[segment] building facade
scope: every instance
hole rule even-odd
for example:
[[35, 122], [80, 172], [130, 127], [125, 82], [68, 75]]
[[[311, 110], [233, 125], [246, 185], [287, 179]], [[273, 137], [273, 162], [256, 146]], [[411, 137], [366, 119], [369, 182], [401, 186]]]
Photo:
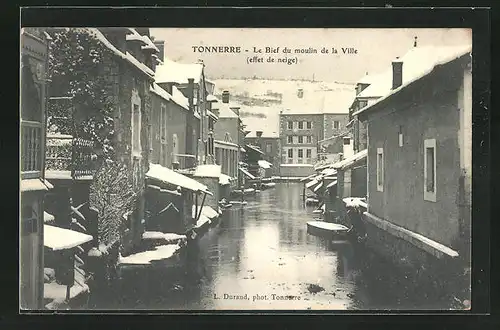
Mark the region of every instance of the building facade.
[[21, 135], [21, 172], [20, 189], [21, 193], [20, 206], [21, 210], [19, 226], [20, 230], [20, 308], [25, 309], [41, 309], [43, 305], [44, 263], [43, 256], [44, 247], [43, 228], [44, 194], [51, 186], [45, 179], [46, 106], [47, 102], [46, 72], [48, 64], [48, 36], [43, 29], [27, 28], [21, 30], [21, 101], [20, 117], [21, 125], [20, 129]]
[[[471, 145], [471, 124], [472, 120], [471, 93], [470, 48], [450, 49], [427, 49], [435, 60], [421, 76], [415, 78], [410, 85], [402, 80], [405, 68], [396, 60], [393, 64], [393, 91], [390, 96], [358, 113], [360, 119], [368, 123], [368, 209], [365, 215], [368, 232], [368, 244], [378, 251], [400, 262], [412, 265], [421, 271], [433, 267], [443, 272], [442, 281], [454, 281], [450, 277], [463, 272], [463, 268], [470, 267]], [[425, 58], [416, 52], [415, 59]], [[460, 271], [453, 266], [463, 267]]]

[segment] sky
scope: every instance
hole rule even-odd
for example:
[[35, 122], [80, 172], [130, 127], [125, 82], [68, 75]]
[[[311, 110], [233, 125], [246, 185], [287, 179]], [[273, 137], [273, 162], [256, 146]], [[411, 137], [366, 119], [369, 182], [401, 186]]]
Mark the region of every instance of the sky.
[[[206, 75], [212, 79], [237, 79], [254, 77], [268, 79], [301, 79], [333, 82], [354, 83], [367, 73], [374, 74], [385, 70], [394, 58], [402, 56], [413, 46], [415, 37], [417, 37], [417, 46], [433, 46], [472, 44], [471, 30], [464, 29], [311, 29], [213, 28], [153, 28], [149, 31], [155, 39], [165, 41], [165, 55], [172, 60], [184, 63], [192, 63], [200, 59], [204, 61]], [[224, 54], [194, 52], [192, 46], [228, 46], [241, 47], [241, 53], [222, 53]], [[253, 52], [253, 47], [260, 48], [265, 52], [265, 47], [279, 48], [278, 53], [258, 54]], [[294, 54], [293, 51], [298, 48], [303, 49], [315, 48], [318, 53]], [[296, 64], [276, 63], [280, 59], [296, 59]], [[247, 63], [255, 56], [262, 57], [263, 63]], [[267, 57], [274, 57], [275, 63], [267, 63]], [[291, 54], [282, 53], [285, 47], [292, 50]], [[323, 46], [329, 50], [328, 54], [320, 53]], [[332, 48], [337, 50], [338, 54], [332, 54]], [[342, 48], [351, 50], [344, 54]]]

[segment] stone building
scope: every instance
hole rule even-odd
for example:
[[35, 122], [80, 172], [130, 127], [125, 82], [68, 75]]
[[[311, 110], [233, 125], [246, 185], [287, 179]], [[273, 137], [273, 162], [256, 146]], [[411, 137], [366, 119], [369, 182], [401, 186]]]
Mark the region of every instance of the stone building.
[[284, 100], [280, 114], [279, 124], [279, 128], [281, 147], [281, 164], [294, 164], [285, 166], [288, 168], [294, 167], [303, 174], [303, 170], [298, 169], [302, 167], [310, 167], [321, 158], [321, 150], [318, 143], [326, 138], [345, 132], [348, 121], [348, 104], [352, 99], [354, 90], [348, 85], [331, 90], [310, 90], [298, 89], [295, 95], [287, 95]]

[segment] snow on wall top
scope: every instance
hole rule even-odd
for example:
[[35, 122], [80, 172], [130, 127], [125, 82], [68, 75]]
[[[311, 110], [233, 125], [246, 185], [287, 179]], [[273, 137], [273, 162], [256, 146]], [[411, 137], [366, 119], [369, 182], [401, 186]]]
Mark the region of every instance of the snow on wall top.
[[187, 84], [190, 78], [194, 79], [194, 83], [199, 83], [201, 79], [203, 71], [203, 65], [198, 63], [190, 64], [186, 64], [175, 62], [165, 57], [162, 65], [158, 65], [156, 68], [156, 75], [155, 80], [159, 83], [170, 83]]
[[358, 114], [377, 103], [402, 89], [411, 83], [429, 74], [435, 67], [449, 62], [472, 51], [471, 45], [463, 45], [461, 46], [434, 46], [414, 47], [399, 60], [403, 62], [402, 73], [403, 71], [402, 85], [398, 88], [392, 91], [392, 64], [382, 73], [378, 75], [376, 80], [362, 92], [357, 97], [381, 97], [374, 103], [369, 105], [354, 114]]
[[167, 101], [171, 100], [172, 96], [168, 92], [163, 89], [158, 85], [156, 83], [152, 83], [154, 84], [150, 87], [150, 91], [155, 94], [161, 97], [165, 100]]
[[70, 249], [93, 240], [92, 236], [75, 231], [71, 230], [48, 225], [44, 225], [44, 246], [45, 246], [55, 251], [58, 250], [65, 250]]
[[150, 163], [149, 171], [146, 174], [147, 177], [155, 179], [175, 186], [179, 186], [186, 189], [196, 192], [202, 192], [209, 193], [207, 186], [202, 184], [197, 181], [158, 164], [154, 164]]
[[202, 177], [219, 178], [221, 174], [221, 167], [220, 165], [206, 164], [205, 165], [201, 165], [197, 166], [194, 175], [196, 177]]
[[85, 32], [99, 40], [99, 41], [117, 56], [127, 61], [133, 65], [141, 71], [150, 77], [154, 77], [154, 72], [144, 64], [140, 62], [128, 52], [125, 54], [114, 46], [97, 28], [83, 28], [78, 30]]
[[159, 53], [159, 50], [148, 36], [139, 34], [134, 28], [128, 28], [128, 31], [131, 33], [126, 35], [126, 40], [129, 41], [139, 41], [143, 43], [143, 46], [141, 46], [141, 49], [146, 50], [152, 50], [157, 53]]

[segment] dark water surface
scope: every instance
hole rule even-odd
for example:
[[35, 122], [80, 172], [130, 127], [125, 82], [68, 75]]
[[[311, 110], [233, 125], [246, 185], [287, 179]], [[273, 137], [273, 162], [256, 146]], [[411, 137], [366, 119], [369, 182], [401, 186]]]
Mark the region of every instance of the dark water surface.
[[128, 309], [196, 310], [298, 309], [302, 310], [391, 309], [424, 309], [447, 308], [436, 299], [416, 289], [411, 280], [400, 274], [390, 265], [348, 245], [340, 246], [307, 234], [306, 223], [320, 216], [312, 213], [313, 208], [303, 206], [301, 195], [303, 185], [296, 183], [279, 183], [276, 187], [246, 198], [248, 204], [243, 206], [235, 205], [226, 211], [218, 227], [211, 229], [199, 242], [191, 256], [187, 274], [180, 272], [175, 279], [160, 273], [158, 281], [139, 273], [135, 281], [127, 286], [135, 286], [132, 291], [139, 294], [123, 299], [118, 299], [112, 308]]

